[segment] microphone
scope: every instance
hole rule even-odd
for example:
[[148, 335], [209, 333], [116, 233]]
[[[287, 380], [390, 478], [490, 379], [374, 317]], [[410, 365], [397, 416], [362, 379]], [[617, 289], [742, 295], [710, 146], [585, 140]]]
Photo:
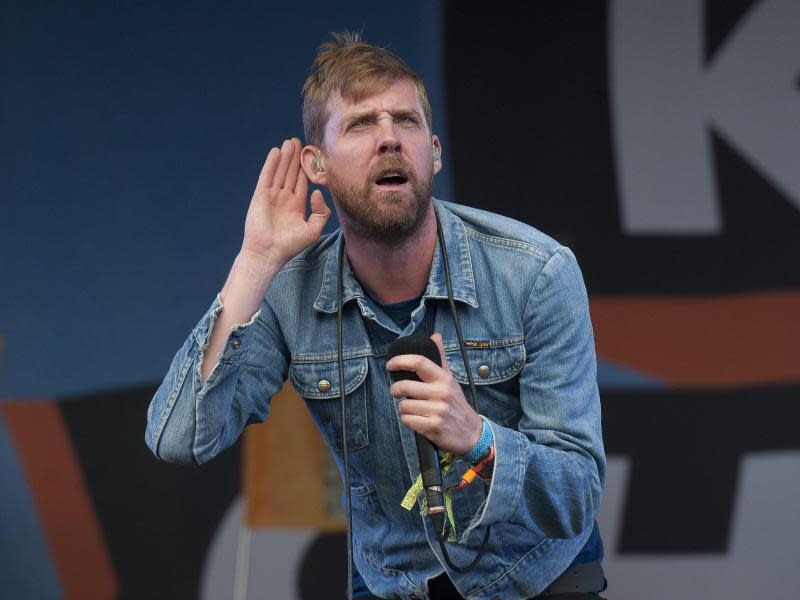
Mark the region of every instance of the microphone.
[[[442, 535], [444, 527], [444, 505], [442, 491], [442, 481], [439, 460], [438, 448], [424, 436], [415, 432], [416, 443], [422, 481], [426, 493], [428, 512], [438, 536]], [[417, 334], [399, 338], [393, 342], [388, 351], [389, 360], [395, 356], [407, 354], [420, 355], [441, 366], [441, 357], [437, 346], [431, 339]], [[409, 380], [421, 381], [415, 371], [389, 371], [392, 383], [403, 380]]]

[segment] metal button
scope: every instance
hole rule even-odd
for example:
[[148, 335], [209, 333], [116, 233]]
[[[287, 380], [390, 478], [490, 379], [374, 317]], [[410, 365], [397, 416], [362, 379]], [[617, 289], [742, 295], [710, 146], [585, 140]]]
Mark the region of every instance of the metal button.
[[488, 377], [491, 373], [491, 368], [487, 365], [481, 365], [478, 369], [478, 373], [480, 377], [484, 378]]
[[319, 381], [318, 386], [319, 391], [323, 392], [327, 392], [331, 389], [331, 385], [329, 381], [324, 379]]
[[241, 343], [239, 339], [234, 339], [231, 344], [231, 345], [234, 349], [238, 349], [240, 347]]

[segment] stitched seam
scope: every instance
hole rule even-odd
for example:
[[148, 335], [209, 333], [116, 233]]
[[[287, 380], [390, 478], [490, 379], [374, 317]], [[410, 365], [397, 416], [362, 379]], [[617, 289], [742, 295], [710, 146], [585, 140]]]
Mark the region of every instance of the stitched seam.
[[195, 362], [191, 359], [191, 351], [193, 348], [188, 351], [176, 383], [171, 394], [166, 403], [166, 407], [154, 436], [154, 445], [157, 450], [160, 445], [160, 440], [167, 422], [173, 411], [176, 400], [183, 385], [187, 374], [191, 367], [191, 363]]
[[[502, 382], [508, 380], [519, 372], [524, 364], [525, 360], [524, 352], [523, 357], [519, 360], [515, 361], [510, 367], [492, 376], [485, 378], [479, 377], [480, 381], [475, 381], [475, 385], [485, 385]], [[451, 371], [453, 375], [460, 384], [468, 384], [468, 379], [466, 376], [466, 371], [462, 376], [461, 372], [455, 372], [451, 365]]]
[[[529, 297], [523, 310], [523, 316], [528, 313], [528, 309], [533, 300], [535, 290], [536, 291], [538, 283], [542, 273], [547, 267], [554, 257], [562, 253], [563, 248], [559, 248], [559, 250], [552, 255], [547, 261], [543, 267], [538, 271], [536, 278], [533, 283]], [[534, 330], [531, 331], [531, 336], [534, 338], [537, 332]]]
[[[461, 248], [460, 252], [466, 265], [467, 265], [469, 277], [474, 295], [474, 291], [476, 287], [473, 270], [470, 251], [468, 242], [463, 244], [460, 244]], [[462, 219], [459, 219], [459, 224], [462, 230], [462, 235], [466, 238], [468, 230]]]
[[521, 557], [508, 569], [495, 579], [483, 587], [476, 590], [474, 593], [480, 593], [494, 585], [507, 576], [512, 571], [518, 567], [522, 561], [523, 561], [532, 553], [536, 551], [545, 543], [550, 540], [547, 538], [543, 538], [539, 543]]
[[[338, 360], [338, 354], [334, 352], [329, 353], [294, 355], [292, 357], [292, 362], [298, 364], [320, 364], [328, 362], [334, 362]], [[353, 350], [346, 350], [343, 354], [343, 358], [347, 359], [354, 358], [360, 358], [373, 356], [372, 349], [367, 347]]]
[[511, 516], [517, 511], [523, 491], [521, 490], [525, 473], [527, 469], [527, 455], [525, 443], [519, 443], [518, 446], [520, 463], [524, 465], [524, 468], [518, 470], [518, 475], [515, 481], [515, 489], [519, 489], [520, 493], [516, 495], [514, 504], [510, 511], [506, 514], [504, 520], [506, 521], [510, 520]]
[[405, 572], [385, 567], [380, 564], [368, 553], [362, 551], [362, 555], [366, 561], [370, 563], [374, 568], [388, 575], [391, 575], [395, 577], [402, 577], [407, 583], [411, 587], [419, 591], [424, 591], [410, 580]]
[[[524, 341], [524, 335], [518, 335], [509, 337], [498, 340], [486, 340], [489, 345], [487, 348], [474, 348], [466, 347], [467, 351], [474, 350], [478, 351], [488, 349], [507, 347], [519, 344]], [[445, 351], [460, 351], [460, 345], [456, 342], [452, 342], [445, 345]]]
[[470, 228], [465, 227], [467, 235], [477, 240], [482, 241], [501, 248], [514, 248], [526, 251], [539, 256], [544, 259], [548, 260], [552, 255], [542, 248], [534, 244], [509, 238], [503, 238], [495, 236], [491, 236]]
[[[303, 382], [297, 380], [294, 368], [291, 375], [293, 384], [301, 396], [311, 399], [329, 399], [338, 397], [339, 391], [334, 391], [332, 386], [330, 392], [325, 394], [318, 392], [308, 392], [305, 390], [317, 388], [307, 388], [300, 384]], [[351, 393], [356, 389], [365, 381], [368, 369], [368, 365], [367, 361], [363, 361], [358, 371], [350, 382], [345, 384], [345, 396]]]
[[[385, 344], [373, 348], [369, 347], [346, 350], [343, 355], [345, 359], [366, 357], [369, 358], [381, 358], [388, 355], [388, 350], [392, 344]], [[299, 364], [317, 364], [336, 361], [339, 358], [337, 352], [326, 352], [328, 353], [292, 355], [292, 362]], [[524, 336], [518, 336], [509, 337], [499, 340], [488, 340], [489, 348], [467, 348], [467, 351], [503, 348], [517, 345], [524, 342]], [[458, 343], [452, 342], [445, 345], [445, 352], [460, 352]]]

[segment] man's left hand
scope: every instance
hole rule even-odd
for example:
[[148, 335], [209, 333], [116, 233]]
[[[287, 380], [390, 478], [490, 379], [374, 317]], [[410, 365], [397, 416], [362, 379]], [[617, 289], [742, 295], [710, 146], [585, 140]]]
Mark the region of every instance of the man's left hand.
[[390, 389], [391, 396], [400, 400], [398, 407], [403, 424], [418, 433], [422, 434], [441, 449], [459, 455], [466, 454], [474, 447], [481, 435], [483, 423], [481, 418], [468, 403], [459, 384], [451, 373], [444, 351], [441, 334], [436, 333], [430, 337], [439, 349], [442, 363], [441, 367], [421, 355], [397, 355], [386, 364], [389, 371], [403, 370], [416, 372], [421, 381], [404, 380], [394, 383]]

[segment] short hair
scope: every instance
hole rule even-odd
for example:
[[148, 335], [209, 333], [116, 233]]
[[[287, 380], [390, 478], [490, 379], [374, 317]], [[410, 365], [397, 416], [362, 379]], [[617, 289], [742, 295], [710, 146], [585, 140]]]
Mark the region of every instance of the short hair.
[[337, 92], [348, 102], [356, 102], [375, 94], [396, 81], [407, 79], [415, 84], [418, 98], [429, 130], [432, 129], [432, 117], [430, 105], [424, 85], [420, 77], [398, 56], [387, 50], [364, 42], [359, 33], [344, 31], [331, 33], [331, 40], [320, 46], [302, 90], [303, 102], [303, 123], [306, 142], [319, 147], [324, 147], [325, 128], [329, 117], [327, 103], [331, 95]]

